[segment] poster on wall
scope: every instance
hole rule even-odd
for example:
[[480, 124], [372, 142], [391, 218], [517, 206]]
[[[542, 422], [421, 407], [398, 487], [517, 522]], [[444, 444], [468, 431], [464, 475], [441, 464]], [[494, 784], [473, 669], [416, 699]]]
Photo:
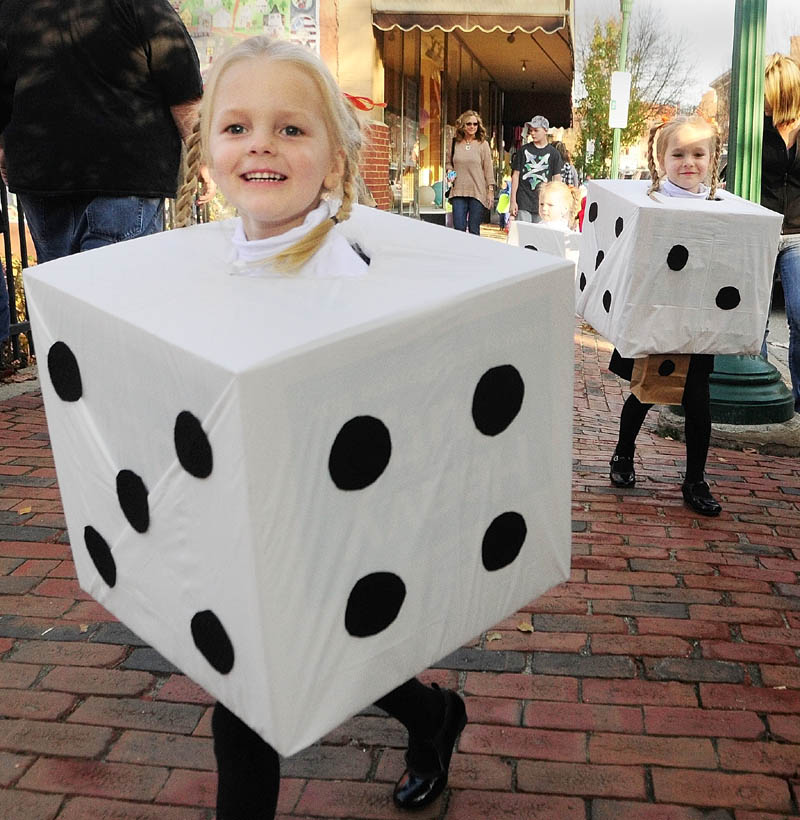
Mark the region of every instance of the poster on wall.
[[264, 34], [298, 43], [319, 54], [319, 0], [173, 0], [172, 4], [194, 39], [203, 69], [207, 68], [214, 58], [235, 42], [246, 37]]

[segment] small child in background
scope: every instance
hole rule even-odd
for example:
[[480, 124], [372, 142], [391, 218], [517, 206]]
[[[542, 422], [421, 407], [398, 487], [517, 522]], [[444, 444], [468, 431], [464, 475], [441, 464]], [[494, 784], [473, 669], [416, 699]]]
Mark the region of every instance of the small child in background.
[[566, 231], [575, 229], [577, 216], [579, 208], [579, 203], [576, 198], [580, 195], [579, 191], [560, 181], [549, 181], [541, 185], [539, 201], [539, 214], [542, 223], [549, 227]]
[[[244, 40], [221, 57], [208, 77], [200, 111], [198, 152], [193, 139], [189, 152], [192, 163], [185, 188], [192, 189], [196, 170], [204, 156], [219, 188], [239, 213], [233, 233], [234, 270], [243, 275], [275, 275], [286, 272], [304, 278], [367, 275], [369, 265], [334, 227], [349, 217], [357, 195], [358, 165], [363, 136], [354, 113], [324, 63], [304, 47], [262, 36]], [[446, 786], [450, 761], [456, 740], [467, 721], [463, 699], [454, 691], [426, 686], [414, 677], [378, 700], [376, 705], [400, 721], [409, 732], [406, 769], [394, 788], [393, 799], [398, 808], [419, 809], [434, 801]], [[275, 816], [280, 782], [280, 763], [277, 751], [221, 703], [216, 703], [211, 724], [218, 770], [217, 820], [270, 820]]]
[[[653, 182], [647, 193], [653, 198], [655, 192], [671, 197], [715, 199], [721, 144], [718, 130], [704, 120], [679, 118], [651, 129], [648, 144], [648, 162]], [[685, 412], [686, 471], [681, 491], [686, 504], [701, 515], [716, 516], [721, 512], [721, 506], [713, 497], [704, 476], [711, 431], [709, 378], [714, 366], [714, 356], [706, 354], [670, 357], [675, 363], [688, 358], [688, 369], [681, 403]], [[616, 487], [632, 487], [636, 480], [633, 462], [636, 438], [652, 404], [643, 402], [632, 393], [625, 402], [621, 411], [619, 437], [610, 465], [610, 480]], [[608, 369], [625, 380], [631, 380], [635, 360], [623, 358], [614, 350]], [[657, 136], [658, 168], [653, 155], [653, 146]], [[711, 188], [705, 183], [710, 171]]]

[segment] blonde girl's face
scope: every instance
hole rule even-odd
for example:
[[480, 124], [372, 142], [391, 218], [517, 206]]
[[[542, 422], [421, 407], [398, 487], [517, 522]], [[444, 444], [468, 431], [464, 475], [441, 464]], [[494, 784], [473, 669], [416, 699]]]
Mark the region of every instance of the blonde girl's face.
[[317, 85], [304, 71], [289, 63], [259, 57], [241, 60], [230, 65], [218, 80], [212, 108], [208, 149], [211, 174], [228, 201], [238, 209], [247, 240], [261, 239], [281, 234], [303, 223], [307, 214], [318, 206], [322, 193], [337, 188], [343, 172], [343, 152], [334, 150], [323, 115], [323, 100]]
[[664, 172], [671, 183], [692, 193], [698, 193], [701, 185], [706, 179], [711, 159], [711, 148], [712, 140], [707, 131], [686, 125], [674, 133], [669, 139], [664, 156]]
[[558, 193], [547, 191], [541, 195], [539, 202], [539, 215], [543, 222], [548, 222], [563, 221], [568, 219], [568, 208], [562, 197]]

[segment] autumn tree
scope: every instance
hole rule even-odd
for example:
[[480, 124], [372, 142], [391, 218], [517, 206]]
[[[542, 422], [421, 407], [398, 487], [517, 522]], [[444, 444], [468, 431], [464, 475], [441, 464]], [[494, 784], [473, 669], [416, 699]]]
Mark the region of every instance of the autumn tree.
[[[625, 148], [637, 142], [643, 133], [648, 122], [667, 106], [679, 106], [681, 91], [690, 80], [692, 68], [685, 60], [685, 48], [679, 33], [667, 34], [651, 7], [644, 7], [633, 19], [629, 33], [628, 67], [632, 77], [627, 127], [621, 131], [621, 146]], [[577, 165], [593, 177], [607, 177], [612, 152], [613, 132], [608, 125], [611, 73], [617, 70], [621, 21], [616, 18], [603, 23], [595, 21], [591, 38], [577, 52], [578, 69], [582, 77], [583, 95], [576, 106], [576, 119], [581, 135], [576, 157]], [[595, 149], [587, 152], [587, 143]]]

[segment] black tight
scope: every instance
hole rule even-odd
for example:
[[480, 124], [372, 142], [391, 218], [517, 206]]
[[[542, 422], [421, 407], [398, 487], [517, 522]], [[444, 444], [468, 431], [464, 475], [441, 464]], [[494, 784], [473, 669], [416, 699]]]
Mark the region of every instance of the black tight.
[[[710, 439], [711, 427], [710, 403], [708, 373], [701, 367], [693, 366], [695, 362], [690, 362], [682, 403], [685, 414], [685, 436], [687, 459], [685, 481], [690, 484], [703, 480]], [[633, 457], [636, 438], [648, 412], [653, 405], [640, 402], [632, 393], [626, 401], [621, 412], [619, 438], [616, 451], [620, 455]]]
[[[217, 702], [212, 717], [212, 728], [218, 771], [217, 820], [273, 820], [276, 811], [280, 782], [280, 761], [278, 753], [257, 734], [225, 707]], [[438, 691], [424, 685], [416, 679], [411, 679], [377, 701], [376, 705], [401, 722], [412, 737], [430, 738], [444, 721], [444, 700]]]

